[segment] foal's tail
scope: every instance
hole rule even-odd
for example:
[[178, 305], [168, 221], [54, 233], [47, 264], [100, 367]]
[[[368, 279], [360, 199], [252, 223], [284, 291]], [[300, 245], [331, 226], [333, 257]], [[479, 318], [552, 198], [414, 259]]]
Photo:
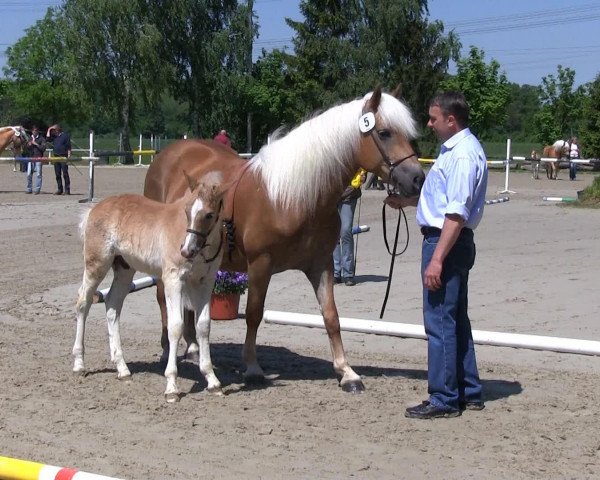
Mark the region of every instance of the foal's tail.
[[81, 213], [79, 227], [79, 233], [82, 240], [84, 239], [85, 235], [86, 228], [90, 213], [92, 209], [92, 205], [87, 205], [83, 211]]

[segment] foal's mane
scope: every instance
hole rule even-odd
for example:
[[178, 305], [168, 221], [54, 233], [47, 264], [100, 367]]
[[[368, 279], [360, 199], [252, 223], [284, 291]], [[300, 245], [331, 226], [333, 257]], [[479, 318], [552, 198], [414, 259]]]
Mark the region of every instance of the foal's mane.
[[[357, 152], [361, 137], [358, 123], [364, 103], [371, 96], [371, 92], [363, 98], [335, 106], [324, 112], [305, 121], [281, 138], [262, 148], [254, 159], [253, 169], [262, 175], [270, 200], [283, 208], [297, 211], [314, 212], [320, 198], [333, 189], [343, 189], [343, 174], [357, 168], [352, 159]], [[401, 132], [408, 138], [415, 138], [416, 128], [409, 110], [404, 104], [388, 94], [383, 94], [378, 111], [381, 121], [379, 128], [383, 125], [393, 130]]]

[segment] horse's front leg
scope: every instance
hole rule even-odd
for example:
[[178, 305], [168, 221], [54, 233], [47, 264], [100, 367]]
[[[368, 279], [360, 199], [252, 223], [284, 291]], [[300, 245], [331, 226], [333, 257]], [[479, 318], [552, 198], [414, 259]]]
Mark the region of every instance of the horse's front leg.
[[335, 302], [333, 290], [333, 276], [332, 267], [325, 269], [317, 269], [312, 272], [306, 272], [307, 277], [311, 283], [313, 287], [322, 312], [325, 326], [330, 341], [330, 345], [332, 352], [334, 369], [341, 378], [340, 385], [344, 391], [352, 393], [359, 393], [365, 390], [364, 385], [359, 375], [355, 373], [348, 363], [346, 357], [341, 337], [338, 311]]
[[246, 309], [246, 323], [247, 327], [245, 341], [242, 354], [243, 360], [245, 366], [244, 379], [245, 383], [263, 383], [265, 378], [264, 373], [257, 360], [256, 347], [257, 330], [262, 320], [264, 311], [264, 303], [271, 276], [271, 263], [269, 255], [264, 255], [249, 263], [248, 270], [249, 288]]
[[211, 393], [222, 395], [221, 383], [215, 375], [210, 352], [210, 330], [211, 326], [210, 307], [210, 297], [213, 284], [209, 282], [211, 286], [192, 286], [193, 290], [190, 294], [194, 299], [194, 307], [196, 314], [196, 320], [195, 331], [197, 336], [196, 340], [199, 347], [199, 368], [207, 383], [207, 390]]
[[163, 278], [165, 291], [165, 296], [167, 311], [167, 330], [169, 345], [169, 349], [167, 365], [165, 371], [165, 375], [167, 382], [166, 389], [164, 393], [166, 401], [170, 403], [178, 402], [180, 398], [179, 395], [180, 392], [177, 386], [177, 377], [178, 373], [177, 364], [177, 347], [182, 335], [183, 327], [182, 304], [181, 298], [182, 294], [182, 288], [180, 280], [175, 278]]

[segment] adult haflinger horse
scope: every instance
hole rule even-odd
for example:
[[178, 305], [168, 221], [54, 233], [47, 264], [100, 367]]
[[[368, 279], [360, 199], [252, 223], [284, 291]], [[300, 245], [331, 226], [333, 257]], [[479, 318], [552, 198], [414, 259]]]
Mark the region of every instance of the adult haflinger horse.
[[547, 161], [545, 166], [546, 170], [547, 178], [550, 179], [556, 180], [560, 167], [559, 165], [561, 158], [568, 158], [569, 154], [569, 143], [563, 140], [558, 140], [552, 145], [545, 146], [543, 150], [543, 157], [552, 158], [556, 158], [556, 161]]
[[120, 379], [131, 375], [123, 357], [119, 328], [120, 311], [136, 270], [159, 276], [163, 281], [168, 307], [168, 336], [171, 347], [165, 374], [167, 381], [165, 396], [168, 402], [178, 401], [176, 352], [183, 328], [182, 310], [184, 306], [195, 311], [200, 348], [199, 367], [207, 382], [209, 392], [221, 393], [221, 385], [214, 373], [210, 355], [209, 342], [210, 323], [209, 300], [223, 252], [223, 239], [221, 232], [224, 193], [221, 173], [217, 172], [203, 176], [202, 182], [198, 183], [190, 177], [179, 172], [188, 189], [176, 203], [162, 204], [139, 195], [126, 194], [107, 198], [84, 214], [80, 227], [84, 242], [84, 259], [85, 267], [76, 307], [77, 315], [77, 329], [73, 351], [75, 372], [84, 372], [84, 340], [85, 322], [97, 288], [112, 266], [113, 282], [105, 300], [111, 357], [117, 368]]
[[[3, 127], [0, 127], [0, 154], [7, 148], [11, 148], [14, 156], [21, 154], [24, 147], [29, 139], [29, 138], [25, 130], [22, 126], [7, 126]], [[16, 171], [16, 161], [15, 159], [13, 170]]]
[[[364, 389], [361, 379], [348, 364], [341, 338], [338, 312], [334, 301], [332, 252], [339, 236], [340, 221], [336, 205], [343, 191], [359, 167], [375, 173], [391, 183], [400, 196], [413, 196], [418, 194], [424, 180], [424, 173], [410, 142], [416, 135], [415, 123], [407, 107], [392, 95], [384, 94], [378, 89], [361, 99], [336, 106], [301, 124], [285, 136], [263, 147], [255, 157], [248, 162], [239, 158], [235, 152], [211, 141], [183, 140], [170, 145], [159, 154], [147, 172], [144, 194], [153, 199], [170, 203], [181, 196], [186, 188], [180, 173], [183, 169], [198, 177], [214, 169], [220, 169], [228, 180], [236, 182], [225, 199], [226, 218], [230, 220], [228, 231], [231, 241], [231, 251], [225, 253], [221, 268], [234, 271], [247, 271], [249, 275], [249, 289], [246, 310], [247, 330], [243, 352], [245, 382], [264, 381], [264, 373], [257, 361], [256, 352], [257, 329], [262, 320], [266, 293], [272, 274], [291, 269], [301, 270], [313, 286], [324, 320], [332, 351], [334, 369], [341, 378], [340, 384], [345, 391], [358, 392]], [[164, 299], [159, 288], [157, 293], [163, 319], [163, 349], [166, 345]], [[193, 333], [183, 332], [188, 344], [188, 354], [194, 350]]]

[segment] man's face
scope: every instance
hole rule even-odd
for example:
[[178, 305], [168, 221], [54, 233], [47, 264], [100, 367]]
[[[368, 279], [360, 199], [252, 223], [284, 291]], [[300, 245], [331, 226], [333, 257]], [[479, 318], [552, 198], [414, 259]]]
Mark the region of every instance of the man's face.
[[429, 119], [427, 126], [432, 129], [440, 140], [444, 142], [450, 138], [456, 133], [455, 128], [456, 123], [453, 115], [444, 116], [439, 106], [434, 105], [429, 108]]

